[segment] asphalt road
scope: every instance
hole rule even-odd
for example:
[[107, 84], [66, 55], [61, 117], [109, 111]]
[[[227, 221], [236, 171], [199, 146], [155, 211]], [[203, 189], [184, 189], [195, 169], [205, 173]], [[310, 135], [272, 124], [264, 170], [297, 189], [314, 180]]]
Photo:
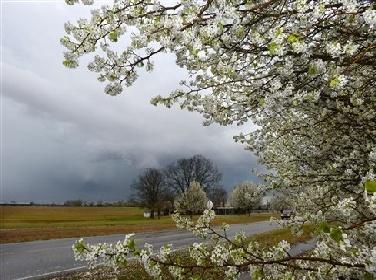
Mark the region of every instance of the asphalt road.
[[[86, 264], [74, 261], [71, 246], [77, 238], [67, 238], [65, 239], [55, 239], [51, 240], [16, 243], [0, 244], [0, 279], [4, 280], [17, 279], [37, 279], [50, 274], [82, 268]], [[173, 244], [173, 248], [181, 248], [198, 241], [193, 235], [185, 231], [171, 230], [165, 231], [136, 234], [135, 238], [137, 245], [142, 245], [146, 243], [152, 244], [156, 249], [167, 243]], [[232, 236], [237, 232], [242, 230], [249, 235], [265, 232], [279, 227], [276, 223], [267, 221], [258, 223], [232, 225], [228, 236]], [[115, 242], [124, 238], [124, 235], [118, 234], [115, 235], [88, 237], [84, 239], [90, 243], [107, 242]]]

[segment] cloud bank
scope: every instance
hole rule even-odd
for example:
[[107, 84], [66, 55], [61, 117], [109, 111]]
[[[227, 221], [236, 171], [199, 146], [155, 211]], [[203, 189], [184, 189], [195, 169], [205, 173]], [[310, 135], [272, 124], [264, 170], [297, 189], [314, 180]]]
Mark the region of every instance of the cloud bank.
[[[87, 61], [82, 61], [80, 69], [67, 70], [61, 64], [63, 48], [59, 44], [59, 39], [64, 33], [63, 24], [89, 15], [89, 7], [66, 6], [62, 3], [16, 3], [8, 2], [3, 4], [3, 12], [2, 111], [3, 172], [1, 201], [33, 201], [42, 202], [53, 201], [60, 202], [68, 199], [103, 200], [125, 200], [131, 193], [129, 185], [145, 167], [161, 167], [179, 158], [199, 153], [213, 160], [224, 175], [223, 185], [229, 189], [236, 183], [245, 180], [253, 180], [250, 170], [257, 165], [255, 157], [233, 141], [232, 136], [240, 132], [238, 127], [202, 126], [202, 119], [200, 115], [175, 108], [170, 109], [152, 106], [149, 101], [152, 96], [167, 93], [175, 88], [186, 72], [175, 65], [173, 55], [163, 55], [156, 60], [154, 73], [141, 74], [139, 80], [122, 95], [114, 97], [103, 94], [103, 85], [97, 81], [95, 75], [86, 69]], [[252, 127], [243, 127], [244, 131]]]

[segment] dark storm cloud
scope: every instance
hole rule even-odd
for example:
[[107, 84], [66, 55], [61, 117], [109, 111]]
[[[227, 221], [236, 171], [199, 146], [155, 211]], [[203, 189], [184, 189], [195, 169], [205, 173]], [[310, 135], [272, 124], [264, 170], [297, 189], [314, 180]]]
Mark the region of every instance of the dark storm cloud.
[[173, 55], [164, 55], [157, 59], [154, 74], [141, 73], [139, 80], [122, 95], [115, 97], [106, 96], [103, 92], [103, 85], [97, 81], [94, 74], [86, 71], [86, 58], [78, 70], [66, 70], [61, 64], [63, 48], [59, 44], [59, 38], [64, 34], [63, 27], [64, 22], [87, 16], [90, 9], [81, 7], [68, 7], [61, 3], [14, 3], [8, 2], [3, 4], [3, 43], [2, 79], [3, 153], [3, 201], [60, 201], [79, 198], [87, 200], [113, 200], [124, 199], [130, 194], [129, 185], [145, 167], [162, 167], [178, 158], [200, 153], [213, 160], [224, 174], [224, 184], [227, 188], [240, 181], [253, 178], [249, 170], [256, 165], [256, 158], [233, 141], [232, 136], [240, 132], [238, 127], [203, 127], [201, 116], [174, 108], [170, 110], [150, 105], [149, 101], [152, 96], [167, 93], [176, 87], [185, 74], [184, 70], [176, 68]]

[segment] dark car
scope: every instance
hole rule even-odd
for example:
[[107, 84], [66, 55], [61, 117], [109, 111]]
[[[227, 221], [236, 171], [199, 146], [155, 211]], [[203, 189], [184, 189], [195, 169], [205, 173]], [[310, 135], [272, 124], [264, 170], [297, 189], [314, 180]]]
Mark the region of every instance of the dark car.
[[282, 220], [289, 219], [290, 219], [292, 214], [293, 214], [293, 211], [290, 209], [283, 209], [279, 212], [281, 212], [281, 215], [280, 216]]

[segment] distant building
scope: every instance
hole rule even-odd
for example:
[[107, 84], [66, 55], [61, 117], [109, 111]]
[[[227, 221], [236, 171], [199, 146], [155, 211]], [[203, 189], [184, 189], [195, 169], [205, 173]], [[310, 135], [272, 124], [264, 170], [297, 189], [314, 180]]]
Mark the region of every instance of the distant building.
[[226, 206], [222, 207], [216, 207], [214, 210], [217, 215], [230, 215], [235, 214], [235, 208], [230, 206]]
[[146, 218], [150, 218], [151, 214], [151, 211], [149, 209], [145, 209], [144, 212], [144, 217]]

